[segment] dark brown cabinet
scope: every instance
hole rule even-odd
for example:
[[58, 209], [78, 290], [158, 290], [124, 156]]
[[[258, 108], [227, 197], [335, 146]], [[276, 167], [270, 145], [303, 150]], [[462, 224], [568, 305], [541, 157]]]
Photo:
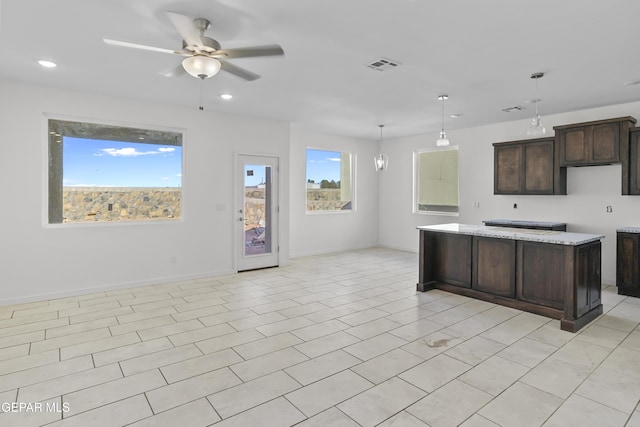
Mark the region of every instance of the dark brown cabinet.
[[629, 160], [629, 183], [628, 194], [633, 195], [640, 195], [640, 128], [634, 128], [630, 131], [629, 152], [630, 153]]
[[532, 242], [518, 241], [518, 248], [519, 255], [518, 259], [517, 296], [521, 300], [540, 305], [561, 309], [563, 308], [565, 283], [564, 266], [565, 259], [564, 246]]
[[629, 157], [630, 153], [629, 141], [630, 131], [636, 122], [634, 117], [623, 117], [554, 127], [556, 135], [556, 153], [561, 167], [605, 165], [617, 163], [622, 164], [622, 195], [630, 194], [629, 186], [630, 182]]
[[[424, 292], [435, 288], [554, 318], [560, 319], [561, 329], [573, 332], [577, 331], [602, 313], [601, 294], [601, 242], [597, 240], [575, 245], [550, 243], [510, 238], [503, 238], [427, 230], [425, 226], [420, 231], [419, 277], [416, 290]], [[636, 268], [638, 263], [638, 241], [636, 239], [634, 252]]]
[[560, 168], [555, 155], [555, 138], [541, 138], [539, 139], [494, 143], [494, 194], [528, 194], [532, 195], [566, 194], [566, 170]]
[[[595, 242], [588, 245], [583, 245], [577, 248], [575, 255], [576, 273], [576, 285], [573, 297], [575, 308], [575, 312], [578, 317], [582, 316], [601, 304], [601, 242]], [[598, 286], [593, 286], [596, 282]]]
[[419, 268], [425, 270], [421, 273], [436, 280], [468, 288], [471, 284], [471, 266], [472, 236], [446, 233], [425, 233], [420, 233], [420, 247], [432, 250], [429, 255], [430, 262], [427, 265], [421, 262]]
[[474, 256], [472, 280], [472, 288], [479, 291], [510, 298], [515, 298], [515, 270], [516, 244], [515, 240], [505, 239], [499, 239], [484, 237], [473, 237], [473, 252]]
[[618, 294], [640, 297], [640, 233], [621, 232], [617, 231], [616, 282], [618, 290]]

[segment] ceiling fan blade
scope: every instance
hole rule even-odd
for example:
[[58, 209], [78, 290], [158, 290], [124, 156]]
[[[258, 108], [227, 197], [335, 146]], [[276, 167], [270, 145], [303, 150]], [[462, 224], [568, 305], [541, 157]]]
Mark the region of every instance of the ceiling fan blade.
[[180, 51], [144, 45], [128, 42], [109, 39], [103, 38], [103, 43], [114, 46], [139, 49], [163, 53], [168, 53], [181, 55], [186, 56], [190, 56], [190, 54]]
[[193, 19], [187, 16], [173, 12], [166, 12], [166, 14], [185, 42], [189, 46], [196, 46], [201, 47], [204, 45], [200, 37], [199, 31], [195, 27]]
[[221, 60], [219, 60], [221, 64], [221, 69], [232, 74], [249, 81], [253, 81], [261, 77], [259, 75], [245, 69], [229, 63]]
[[186, 73], [183, 66], [179, 65], [169, 70], [166, 70], [160, 73], [164, 76], [167, 77], [178, 77]]
[[284, 55], [283, 49], [278, 45], [267, 45], [263, 46], [258, 46], [239, 48], [225, 49], [217, 50], [213, 56], [223, 56], [226, 58], [258, 57], [261, 56], [273, 56]]

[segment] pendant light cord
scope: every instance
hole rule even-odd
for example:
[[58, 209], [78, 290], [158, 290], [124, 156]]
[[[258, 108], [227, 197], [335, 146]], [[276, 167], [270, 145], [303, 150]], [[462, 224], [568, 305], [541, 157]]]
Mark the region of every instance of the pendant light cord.
[[538, 81], [539, 77], [537, 77], [535, 78], [536, 86], [536, 96], [535, 105], [536, 119], [537, 119], [539, 115], [538, 112], [538, 104], [540, 100], [539, 96], [538, 87]]
[[444, 134], [444, 106], [445, 98], [443, 95], [441, 104], [442, 116], [442, 120], [441, 122], [442, 126], [441, 130], [441, 134]]

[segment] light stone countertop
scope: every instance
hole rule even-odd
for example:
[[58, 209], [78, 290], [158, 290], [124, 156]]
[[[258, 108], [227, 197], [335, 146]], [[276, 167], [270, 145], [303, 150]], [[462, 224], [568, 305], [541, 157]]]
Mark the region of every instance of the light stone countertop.
[[622, 227], [617, 229], [617, 232], [632, 233], [640, 233], [640, 227], [630, 227], [626, 226], [628, 227]]
[[486, 237], [519, 240], [575, 246], [600, 240], [604, 235], [577, 233], [548, 230], [542, 230], [487, 226], [452, 223], [448, 224], [444, 224], [425, 226], [418, 226], [417, 229], [421, 230], [470, 235]]

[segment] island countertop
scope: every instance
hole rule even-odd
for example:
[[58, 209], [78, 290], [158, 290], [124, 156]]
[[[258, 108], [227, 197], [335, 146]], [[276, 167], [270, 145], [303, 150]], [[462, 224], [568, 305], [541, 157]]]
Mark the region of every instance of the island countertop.
[[557, 231], [553, 230], [540, 230], [516, 228], [485, 226], [454, 223], [443, 224], [424, 226], [418, 226], [417, 229], [421, 230], [447, 233], [471, 235], [496, 238], [528, 241], [575, 246], [601, 240], [605, 235], [589, 234]]

